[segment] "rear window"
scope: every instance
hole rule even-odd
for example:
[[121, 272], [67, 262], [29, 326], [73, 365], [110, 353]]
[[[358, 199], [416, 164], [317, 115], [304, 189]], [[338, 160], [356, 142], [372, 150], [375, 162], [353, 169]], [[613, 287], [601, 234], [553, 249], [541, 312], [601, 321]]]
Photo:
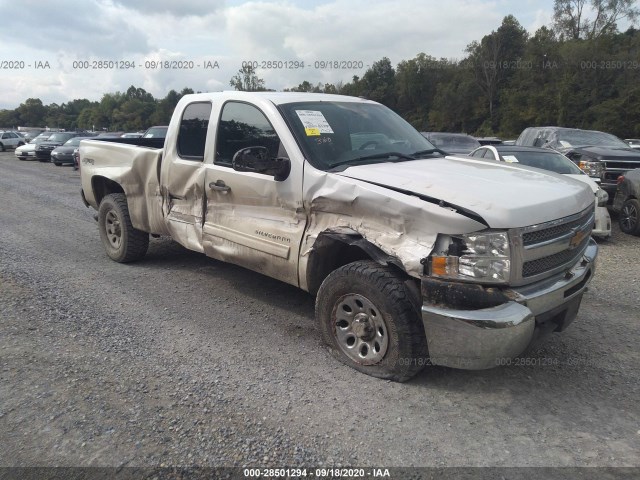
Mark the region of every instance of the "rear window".
[[185, 109], [182, 116], [177, 143], [177, 149], [180, 157], [191, 160], [202, 161], [204, 158], [206, 139], [211, 111], [211, 104], [206, 102], [196, 102], [188, 105]]

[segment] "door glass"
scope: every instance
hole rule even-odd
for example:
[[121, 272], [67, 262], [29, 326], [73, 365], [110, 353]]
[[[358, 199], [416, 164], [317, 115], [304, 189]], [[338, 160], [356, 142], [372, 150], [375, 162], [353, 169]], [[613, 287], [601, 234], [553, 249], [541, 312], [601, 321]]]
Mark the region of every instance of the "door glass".
[[232, 166], [232, 160], [235, 153], [240, 149], [258, 146], [266, 147], [270, 158], [281, 156], [287, 156], [279, 152], [280, 146], [280, 141], [273, 127], [263, 113], [255, 107], [245, 103], [229, 102], [224, 105], [217, 134], [216, 155], [214, 161], [215, 165]]

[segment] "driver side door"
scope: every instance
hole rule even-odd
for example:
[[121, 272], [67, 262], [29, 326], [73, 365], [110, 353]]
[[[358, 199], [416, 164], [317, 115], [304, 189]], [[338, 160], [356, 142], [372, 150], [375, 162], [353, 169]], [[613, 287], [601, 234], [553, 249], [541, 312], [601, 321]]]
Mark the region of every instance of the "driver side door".
[[286, 179], [277, 182], [272, 174], [235, 171], [232, 164], [233, 157], [238, 150], [259, 146], [267, 149], [270, 157], [289, 157], [280, 136], [267, 117], [258, 106], [246, 102], [228, 101], [222, 105], [216, 136], [216, 145], [213, 164], [206, 164], [204, 188], [206, 197], [206, 206], [203, 229], [203, 246], [206, 254], [214, 258], [239, 265], [280, 280], [298, 286], [298, 258], [301, 240], [306, 226], [306, 216], [302, 203], [302, 162], [291, 162], [291, 171]]

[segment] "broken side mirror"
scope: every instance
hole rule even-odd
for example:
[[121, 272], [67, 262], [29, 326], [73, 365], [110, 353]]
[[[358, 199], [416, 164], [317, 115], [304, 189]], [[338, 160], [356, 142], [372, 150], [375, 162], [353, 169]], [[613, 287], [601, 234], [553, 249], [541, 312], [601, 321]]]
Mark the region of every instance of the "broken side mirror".
[[237, 151], [234, 155], [232, 161], [232, 165], [234, 170], [242, 172], [251, 172], [264, 174], [274, 176], [274, 180], [279, 181], [285, 180], [289, 175], [291, 168], [290, 159], [282, 157], [274, 158], [269, 158], [267, 148], [262, 146], [257, 146], [253, 147], [248, 147]]

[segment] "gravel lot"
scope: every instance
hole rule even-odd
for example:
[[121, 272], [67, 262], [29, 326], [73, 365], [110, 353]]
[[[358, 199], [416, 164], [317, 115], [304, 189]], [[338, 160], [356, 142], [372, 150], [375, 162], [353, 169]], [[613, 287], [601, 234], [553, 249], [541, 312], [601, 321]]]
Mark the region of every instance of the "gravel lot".
[[407, 384], [396, 384], [367, 377], [336, 362], [321, 344], [313, 315], [313, 299], [302, 291], [235, 266], [221, 263], [188, 251], [167, 239], [153, 239], [145, 260], [124, 266], [106, 258], [91, 211], [85, 208], [79, 198], [79, 175], [70, 168], [17, 160], [11, 151], [0, 155], [0, 466], [377, 466], [381, 467], [518, 466], [640, 467], [639, 350], [640, 238], [625, 236], [615, 226], [612, 239], [601, 246], [597, 273], [576, 320], [566, 332], [552, 335], [529, 357], [528, 365], [513, 365], [475, 373], [431, 366]]

